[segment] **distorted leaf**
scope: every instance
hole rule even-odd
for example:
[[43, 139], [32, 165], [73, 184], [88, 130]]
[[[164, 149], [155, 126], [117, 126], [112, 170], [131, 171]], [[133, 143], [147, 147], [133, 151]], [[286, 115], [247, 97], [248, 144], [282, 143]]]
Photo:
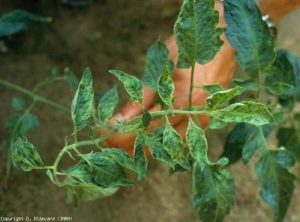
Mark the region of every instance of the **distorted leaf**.
[[223, 89], [221, 85], [219, 84], [213, 84], [211, 85], [204, 85], [202, 88], [202, 89], [210, 94], [213, 94], [219, 91], [222, 91]]
[[180, 136], [170, 124], [171, 123], [167, 122], [163, 133], [163, 146], [167, 151], [170, 155], [174, 163], [178, 163], [180, 165], [184, 168], [189, 170], [190, 168], [189, 162], [186, 159], [183, 154], [184, 145], [182, 140]]
[[94, 94], [92, 87], [92, 76], [91, 72], [89, 68], [87, 68], [84, 72], [75, 95], [72, 102], [71, 107], [71, 113], [74, 126], [74, 132], [78, 131], [84, 127], [85, 127], [87, 123], [87, 119], [92, 115], [93, 102]]
[[69, 67], [66, 67], [64, 70], [64, 72], [65, 78], [69, 85], [71, 89], [71, 90], [76, 91], [78, 87], [79, 83], [78, 79], [77, 78]]
[[298, 162], [300, 162], [300, 130], [293, 128], [288, 128], [280, 127], [277, 133], [277, 138], [279, 142], [278, 146], [283, 147], [291, 152], [295, 157]]
[[135, 77], [127, 74], [121, 71], [115, 70], [110, 70], [109, 72], [113, 74], [122, 82], [123, 82], [125, 89], [131, 97], [132, 100], [139, 103], [141, 106], [142, 104], [143, 90], [143, 86], [141, 81]]
[[51, 19], [52, 18], [39, 16], [28, 12], [24, 10], [14, 10], [10, 12], [3, 15], [0, 19], [0, 37], [8, 36], [18, 32], [25, 28], [31, 21], [34, 22], [50, 22], [53, 20]]
[[143, 78], [143, 83], [150, 88], [155, 91], [157, 91], [157, 83], [160, 76], [165, 66], [168, 66], [169, 72], [171, 75], [173, 72], [173, 63], [169, 58], [169, 51], [165, 44], [157, 40], [152, 45], [148, 50], [147, 53], [147, 57], [145, 70]]
[[237, 87], [230, 89], [219, 91], [207, 97], [206, 102], [207, 106], [206, 107], [207, 110], [213, 110], [226, 102], [227, 102], [233, 98], [241, 94], [245, 91], [245, 88], [244, 88], [237, 86]]
[[141, 129], [145, 131], [149, 129], [152, 118], [151, 114], [145, 109], [144, 108], [143, 113], [141, 121]]
[[145, 144], [145, 135], [141, 132], [140, 131], [137, 135], [134, 145], [134, 161], [138, 174], [138, 180], [140, 180], [144, 177], [146, 176], [148, 161], [147, 157], [145, 156], [145, 152], [144, 148]]
[[98, 116], [100, 123], [102, 126], [106, 124], [111, 116], [112, 116], [115, 108], [118, 102], [118, 93], [117, 88], [115, 85], [114, 87], [103, 95], [100, 100], [98, 106]]
[[261, 125], [274, 122], [274, 119], [272, 115], [265, 105], [261, 103], [248, 101], [243, 101], [239, 103], [237, 103], [231, 104], [231, 105], [223, 109], [214, 111], [206, 110], [206, 114], [219, 119], [225, 122], [244, 122], [256, 125], [258, 126]]
[[12, 100], [12, 104], [13, 108], [17, 110], [17, 111], [24, 110], [26, 106], [26, 104], [24, 100], [14, 97]]
[[14, 167], [18, 169], [21, 169], [25, 171], [29, 171], [33, 169], [38, 169], [39, 167], [43, 167], [44, 165], [36, 149], [32, 144], [28, 142], [26, 137], [23, 136], [18, 138], [16, 142], [11, 147], [11, 153]]
[[168, 106], [172, 106], [173, 102], [173, 95], [175, 87], [172, 79], [170, 76], [169, 72], [167, 67], [165, 67], [162, 72], [157, 84], [157, 87], [158, 93], [163, 102]]
[[177, 68], [189, 68], [193, 66], [196, 61], [200, 64], [205, 64], [211, 61], [219, 50], [223, 43], [219, 36], [224, 33], [225, 29], [224, 28], [216, 27], [218, 23], [219, 19], [219, 13], [214, 9], [215, 0], [184, 0], [180, 10], [180, 12], [176, 22], [174, 28], [175, 37], [178, 48], [178, 57]]
[[193, 157], [203, 170], [207, 162], [207, 153], [208, 147], [205, 135], [205, 132], [194, 123], [190, 117], [186, 135], [187, 144], [190, 149], [190, 153], [192, 157]]
[[[226, 215], [229, 214], [230, 210], [234, 203], [234, 195], [235, 191], [233, 186], [234, 182], [232, 175], [228, 171], [224, 170], [224, 166], [217, 163], [215, 164], [209, 164], [205, 165], [204, 169], [196, 162], [194, 166], [193, 175], [193, 192], [194, 196], [193, 201], [193, 207], [199, 209], [199, 219], [204, 222], [219, 221], [223, 221]], [[226, 161], [227, 160], [222, 160], [221, 162]]]
[[[260, 195], [263, 200], [270, 206], [273, 212], [273, 221], [283, 221], [288, 209], [294, 188], [294, 180], [297, 178], [285, 168], [288, 166], [291, 166], [292, 159], [295, 158], [291, 155], [287, 156], [288, 155], [284, 155], [284, 160], [277, 156], [280, 154], [273, 155], [272, 155], [271, 151], [263, 153], [263, 154], [255, 166], [255, 171], [258, 178], [258, 182], [261, 190]], [[278, 152], [283, 152], [279, 150]]]
[[260, 86], [259, 85], [257, 82], [253, 82], [252, 80], [236, 79], [232, 80], [234, 81], [234, 83], [241, 87], [245, 88], [246, 89], [254, 91], [258, 91]]

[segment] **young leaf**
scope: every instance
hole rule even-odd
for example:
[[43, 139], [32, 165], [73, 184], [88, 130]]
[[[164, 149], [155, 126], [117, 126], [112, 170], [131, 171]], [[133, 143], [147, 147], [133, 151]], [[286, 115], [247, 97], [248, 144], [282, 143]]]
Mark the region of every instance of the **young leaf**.
[[241, 87], [245, 88], [246, 89], [254, 91], [258, 91], [260, 86], [259, 85], [257, 82], [253, 82], [252, 80], [236, 79], [232, 80], [234, 81], [234, 83]]
[[193, 175], [193, 195], [194, 193], [193, 204], [194, 208], [199, 208], [199, 219], [204, 222], [219, 221], [223, 221], [225, 217], [230, 211], [231, 208], [234, 203], [234, 198], [233, 198], [235, 191], [233, 186], [234, 182], [232, 175], [228, 171], [224, 170], [224, 164], [218, 164], [218, 162], [215, 164], [208, 163], [210, 164], [205, 165], [204, 170], [197, 161], [194, 166]]
[[219, 106], [230, 100], [235, 97], [243, 93], [246, 89], [238, 86], [237, 87], [230, 89], [219, 91], [207, 97], [206, 102], [207, 106], [206, 107], [207, 110], [214, 110]]
[[263, 138], [260, 137], [258, 131], [255, 131], [246, 142], [244, 146], [243, 147], [242, 158], [244, 163], [247, 164], [249, 161], [254, 155], [256, 151], [259, 147], [262, 142], [263, 142]]
[[107, 149], [103, 149], [102, 152], [104, 155], [110, 157], [116, 162], [120, 165], [133, 171], [137, 172], [137, 169], [134, 162], [130, 157], [123, 149], [109, 148]]
[[147, 170], [148, 160], [146, 156], [145, 155], [144, 147], [145, 145], [145, 136], [143, 132], [139, 132], [137, 135], [134, 145], [134, 161], [138, 174], [138, 180], [140, 180], [144, 177], [145, 177]]
[[153, 157], [154, 158], [166, 163], [172, 167], [173, 169], [175, 166], [175, 165], [169, 153], [165, 150], [162, 142], [162, 138], [160, 136], [152, 134], [147, 134], [146, 137], [146, 145], [149, 146], [150, 151]]
[[277, 138], [280, 144], [277, 144], [281, 147], [283, 147], [291, 152], [295, 157], [298, 162], [300, 162], [300, 131], [294, 128], [286, 128], [282, 127], [278, 129]]
[[20, 31], [26, 27], [31, 21], [40, 22], [51, 22], [52, 20], [51, 18], [47, 17], [42, 17], [28, 12], [24, 10], [15, 10], [10, 12], [3, 15], [0, 19], [0, 37], [7, 36], [11, 35]]
[[215, 0], [184, 0], [180, 10], [180, 12], [176, 22], [174, 28], [175, 37], [178, 48], [179, 53], [177, 65], [178, 68], [190, 68], [196, 61], [200, 64], [205, 64], [211, 61], [219, 50], [223, 43], [219, 36], [224, 33], [225, 29], [223, 28], [216, 28], [219, 18], [218, 12], [214, 8]]
[[93, 102], [94, 94], [92, 87], [92, 76], [91, 72], [89, 68], [87, 68], [84, 72], [82, 78], [80, 82], [74, 98], [73, 99], [71, 107], [71, 113], [74, 126], [74, 132], [78, 131], [84, 127], [86, 126], [86, 122], [88, 118], [92, 115]]
[[273, 211], [273, 221], [283, 221], [290, 203], [291, 198], [294, 188], [294, 181], [296, 178], [293, 174], [289, 172], [286, 168], [291, 166], [294, 158], [292, 154], [286, 155], [286, 152], [283, 158], [278, 158], [279, 152], [283, 151], [278, 149], [277, 154], [272, 153], [272, 151], [266, 152], [261, 156], [260, 160], [256, 163], [255, 167], [255, 171], [258, 178], [259, 185], [261, 190], [260, 195], [263, 200], [270, 206]]
[[125, 89], [131, 97], [132, 100], [139, 103], [141, 106], [142, 104], [143, 90], [143, 86], [141, 81], [135, 77], [127, 74], [121, 71], [115, 70], [110, 70], [109, 72], [115, 75], [119, 80], [123, 82]]
[[167, 67], [165, 67], [162, 72], [157, 84], [158, 93], [163, 102], [168, 106], [172, 106], [173, 102], [173, 95], [175, 87], [172, 79], [170, 76], [169, 72]]
[[231, 104], [231, 105], [223, 109], [215, 111], [205, 110], [207, 114], [211, 116], [219, 119], [225, 122], [244, 122], [259, 126], [259, 125], [263, 125], [265, 124], [274, 122], [274, 119], [272, 115], [264, 104], [255, 102], [247, 101], [243, 101], [243, 102]]
[[193, 123], [192, 119], [190, 117], [186, 134], [187, 144], [190, 149], [191, 156], [196, 160], [196, 162], [200, 165], [201, 169], [203, 169], [207, 163], [207, 153], [208, 147], [204, 131]]
[[223, 89], [221, 85], [219, 84], [213, 84], [211, 85], [206, 85], [202, 87], [202, 89], [210, 94], [213, 94], [219, 91], [222, 91]]
[[271, 74], [275, 71], [272, 65], [275, 58], [275, 49], [274, 38], [271, 33], [266, 22], [262, 20], [262, 13], [254, 0], [240, 0], [238, 1], [224, 1], [224, 14], [227, 25], [226, 36], [230, 44], [236, 51], [236, 56], [237, 60], [247, 75], [251, 77], [252, 80], [257, 81], [259, 73]]
[[66, 67], [64, 70], [64, 72], [65, 78], [69, 85], [71, 89], [71, 90], [76, 91], [78, 87], [79, 83], [78, 79], [77, 78], [69, 67]]
[[17, 98], [14, 97], [12, 101], [12, 106], [18, 111], [25, 109], [26, 105], [25, 101], [21, 99]]
[[11, 153], [14, 167], [18, 169], [21, 169], [25, 171], [29, 171], [33, 169], [38, 169], [39, 167], [43, 167], [44, 165], [36, 149], [32, 144], [28, 142], [26, 137], [22, 136], [23, 137], [19, 137], [15, 143], [11, 148], [12, 148]]
[[114, 87], [103, 95], [100, 100], [98, 106], [98, 116], [100, 123], [102, 126], [106, 124], [111, 116], [112, 116], [115, 108], [118, 102], [118, 95], [117, 88], [115, 85]]
[[118, 186], [129, 186], [135, 184], [130, 181], [127, 177], [123, 168], [112, 158], [108, 156], [101, 152], [98, 152], [93, 154], [84, 154], [83, 156], [85, 160], [74, 166], [73, 166], [66, 171], [69, 175], [75, 178], [78, 178], [87, 183], [93, 183], [98, 186], [105, 187], [103, 188]]
[[155, 91], [157, 91], [157, 83], [160, 76], [165, 66], [168, 66], [169, 72], [169, 73], [173, 74], [173, 63], [169, 58], [169, 51], [165, 45], [165, 44], [158, 40], [154, 42], [154, 44], [148, 49], [147, 53], [147, 57], [146, 66], [143, 78], [143, 83], [150, 88]]
[[145, 131], [149, 129], [152, 118], [151, 114], [145, 109], [144, 108], [143, 113], [141, 121], [141, 128], [144, 132]]
[[296, 81], [293, 68], [287, 57], [287, 55], [286, 51], [280, 50], [278, 51], [277, 52], [277, 56], [274, 65], [276, 68], [276, 70], [274, 74], [266, 77], [265, 84], [266, 92], [269, 94], [273, 95], [278, 96], [281, 98], [286, 98], [295, 94]]
[[190, 169], [190, 167], [189, 163], [186, 159], [183, 154], [184, 145], [180, 136], [170, 124], [167, 120], [167, 122], [163, 133], [163, 146], [167, 151], [170, 155], [172, 159], [175, 163], [177, 163], [183, 167], [184, 168], [188, 170]]

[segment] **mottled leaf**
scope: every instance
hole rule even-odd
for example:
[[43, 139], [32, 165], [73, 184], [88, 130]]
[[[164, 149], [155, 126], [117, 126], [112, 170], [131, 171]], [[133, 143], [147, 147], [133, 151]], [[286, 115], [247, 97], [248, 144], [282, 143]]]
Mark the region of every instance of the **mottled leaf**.
[[98, 116], [100, 123], [102, 126], [106, 124], [111, 116], [112, 116], [115, 108], [118, 102], [118, 93], [117, 88], [115, 85], [114, 87], [103, 95], [100, 100], [98, 106]]
[[[177, 164], [174, 164], [176, 165], [172, 168], [173, 167], [169, 168], [169, 176], [173, 175], [174, 173], [181, 172], [186, 172], [188, 169], [183, 168], [181, 165]], [[195, 160], [191, 155], [190, 152], [187, 157], [187, 159], [191, 167], [194, 164]]]
[[109, 148], [107, 149], [102, 149], [102, 153], [106, 156], [111, 157], [114, 161], [120, 165], [133, 171], [137, 172], [137, 170], [134, 162], [127, 153], [123, 149]]
[[[287, 58], [292, 66], [296, 81], [296, 88], [295, 93], [294, 95], [298, 102], [299, 100], [300, 102], [300, 60], [294, 55], [289, 52], [285, 51]], [[284, 50], [279, 50], [282, 51]]]
[[219, 84], [213, 84], [211, 85], [204, 85], [202, 88], [202, 89], [210, 94], [213, 94], [219, 91], [222, 91], [223, 89], [221, 85]]
[[169, 51], [165, 45], [161, 42], [158, 40], [156, 41], [155, 41], [153, 45], [148, 49], [147, 54], [146, 66], [143, 78], [143, 83], [150, 88], [155, 91], [157, 91], [157, 83], [160, 76], [165, 66], [168, 66], [169, 72], [169, 73], [173, 74], [173, 63], [169, 58]]
[[43, 167], [44, 165], [36, 149], [32, 144], [28, 142], [26, 137], [23, 136], [18, 138], [16, 142], [11, 147], [11, 153], [14, 167], [18, 169], [21, 169], [25, 171], [29, 171], [33, 169], [38, 169], [39, 167]]
[[227, 124], [227, 123], [223, 121], [216, 118], [211, 118], [207, 127], [210, 129], [219, 129], [224, 128]]
[[145, 156], [145, 152], [144, 148], [145, 144], [145, 136], [143, 132], [139, 132], [137, 135], [134, 145], [134, 161], [138, 174], [138, 180], [140, 180], [144, 177], [146, 176], [148, 161], [147, 157]]
[[143, 86], [141, 81], [135, 77], [127, 74], [121, 71], [115, 70], [110, 70], [109, 72], [113, 74], [122, 82], [123, 82], [125, 89], [131, 97], [132, 100], [139, 103], [141, 106], [142, 104], [143, 90]]
[[168, 106], [172, 106], [173, 102], [173, 95], [175, 87], [172, 79], [170, 75], [167, 67], [165, 67], [162, 72], [157, 84], [158, 93], [163, 102]]
[[241, 87], [242, 87], [246, 89], [254, 91], [258, 91], [260, 86], [259, 87], [259, 83], [255, 82], [254, 82], [251, 80], [237, 79], [232, 80], [234, 81], [234, 83]]
[[214, 9], [215, 1], [213, 0], [184, 0], [180, 10], [180, 12], [176, 22], [174, 28], [175, 37], [179, 52], [177, 66], [179, 68], [190, 68], [196, 61], [200, 64], [205, 64], [211, 61], [219, 50], [223, 43], [219, 36], [224, 33], [225, 29], [223, 28], [216, 28], [219, 20], [219, 16], [218, 12]]
[[207, 162], [207, 153], [208, 147], [205, 135], [205, 132], [194, 123], [190, 117], [186, 134], [187, 144], [190, 149], [191, 156], [195, 159], [202, 169], [204, 168]]
[[274, 119], [272, 115], [269, 111], [264, 104], [255, 102], [247, 101], [243, 101], [243, 102], [231, 104], [231, 105], [223, 109], [214, 111], [206, 110], [206, 114], [219, 119], [225, 122], [244, 122], [256, 125], [258, 126], [261, 125], [274, 122]]
[[151, 114], [145, 109], [144, 108], [143, 113], [141, 121], [141, 128], [144, 132], [145, 131], [149, 129], [152, 118]]
[[149, 146], [150, 151], [153, 157], [154, 158], [166, 163], [172, 167], [173, 169], [175, 166], [175, 165], [170, 155], [164, 147], [162, 141], [162, 137], [152, 134], [147, 134], [146, 141], [146, 145]]
[[86, 126], [87, 122], [87, 119], [92, 115], [93, 103], [94, 93], [92, 87], [92, 76], [91, 72], [89, 68], [87, 68], [84, 72], [75, 95], [72, 102], [71, 109], [72, 118], [74, 126], [74, 132], [75, 132], [81, 129]]
[[76, 91], [78, 87], [79, 83], [78, 79], [77, 78], [69, 67], [66, 67], [64, 70], [64, 72], [65, 78], [69, 85], [71, 89], [71, 90]]
[[235, 97], [243, 93], [246, 89], [238, 86], [237, 87], [230, 89], [219, 91], [207, 97], [206, 101], [207, 107], [206, 105], [206, 110], [214, 110], [221, 105]]
[[50, 22], [53, 20], [51, 19], [52, 18], [39, 16], [28, 12], [24, 10], [14, 10], [10, 12], [3, 15], [0, 19], [0, 37], [7, 36], [11, 35], [20, 31], [26, 27], [31, 21], [36, 22]]
[[23, 110], [25, 109], [26, 105], [25, 101], [21, 99], [14, 97], [12, 100], [12, 105], [14, 109], [18, 111]]
[[[224, 168], [223, 164], [206, 164], [203, 170], [200, 165], [196, 162], [194, 166], [193, 175], [193, 195], [194, 193], [193, 204], [194, 208], [199, 208], [199, 219], [204, 222], [223, 221], [226, 215], [229, 214], [230, 210], [234, 203], [234, 195], [235, 191], [233, 186], [234, 182], [232, 175], [227, 171], [222, 168]], [[227, 162], [225, 160], [220, 162]]]
[[252, 134], [246, 142], [243, 147], [242, 158], [244, 163], [247, 164], [249, 161], [254, 155], [257, 149], [259, 148], [260, 144], [264, 142], [264, 138], [262, 138], [260, 137], [260, 133], [257, 131], [253, 133]]
[[184, 145], [180, 136], [170, 124], [171, 123], [167, 122], [163, 133], [163, 146], [167, 151], [170, 155], [174, 163], [178, 163], [180, 165], [184, 168], [189, 170], [190, 168], [190, 166], [183, 154]]
[[230, 44], [236, 51], [236, 56], [237, 60], [247, 75], [251, 77], [252, 80], [257, 81], [259, 73], [271, 74], [275, 71], [272, 65], [275, 58], [275, 49], [274, 38], [271, 33], [266, 22], [262, 20], [262, 13], [254, 0], [240, 0], [238, 1], [224, 1], [224, 14], [227, 25], [226, 36]]
[[298, 130], [294, 128], [288, 128], [280, 127], [277, 133], [277, 138], [279, 142], [278, 146], [283, 147], [291, 152], [295, 157], [298, 162], [300, 162], [300, 130]]
[[[291, 154], [287, 156], [285, 153], [283, 159], [280, 153], [278, 152], [286, 152], [282, 150], [278, 150], [276, 155], [270, 151], [263, 153], [260, 159], [255, 166], [255, 171], [258, 178], [258, 182], [261, 190], [260, 194], [262, 199], [270, 206], [273, 212], [273, 221], [283, 221], [288, 209], [294, 188], [294, 181], [296, 178], [293, 174], [289, 172], [286, 168], [291, 166], [291, 162], [292, 162], [294, 158]], [[279, 154], [281, 157], [278, 157]]]

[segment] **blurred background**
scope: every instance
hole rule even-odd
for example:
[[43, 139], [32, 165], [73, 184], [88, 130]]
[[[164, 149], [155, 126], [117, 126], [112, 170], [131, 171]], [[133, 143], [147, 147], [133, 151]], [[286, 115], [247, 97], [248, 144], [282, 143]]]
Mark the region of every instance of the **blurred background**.
[[[0, 77], [28, 89], [32, 89], [38, 83], [55, 72], [62, 73], [65, 67], [70, 67], [79, 80], [86, 66], [91, 68], [94, 80], [93, 89], [100, 93], [107, 91], [114, 85], [118, 85], [120, 100], [119, 107], [127, 101], [128, 97], [123, 88], [114, 76], [107, 72], [111, 69], [117, 69], [139, 77], [143, 74], [147, 49], [159, 37], [163, 40], [170, 36], [181, 4], [181, 0], [63, 0], [57, 1], [35, 0], [0, 0], [0, 16], [15, 9], [24, 9], [38, 15], [53, 18], [51, 23], [32, 22], [22, 31], [10, 36], [0, 38]], [[113, 196], [103, 199], [81, 204], [77, 207], [65, 203], [66, 191], [54, 185], [43, 171], [24, 172], [12, 168], [8, 180], [5, 179], [9, 163], [7, 156], [7, 142], [3, 142], [10, 136], [5, 126], [8, 118], [15, 112], [11, 105], [12, 97], [19, 97], [31, 101], [27, 97], [13, 90], [1, 86], [0, 92], [0, 216], [10, 217], [17, 216], [39, 216], [43, 217], [60, 216], [72, 217], [73, 221], [128, 222], [192, 222], [197, 221], [197, 210], [192, 209], [191, 172], [181, 173], [168, 177], [168, 166], [150, 159], [147, 178], [139, 182], [139, 186], [122, 188]], [[49, 106], [38, 103], [32, 112], [39, 117], [39, 129], [27, 135], [28, 140], [36, 146], [45, 164], [51, 165], [64, 144], [64, 138], [72, 134], [72, 122], [70, 116]], [[271, 213], [267, 205], [260, 200], [258, 187], [254, 173], [254, 159], [246, 166], [241, 161], [229, 168], [235, 178], [236, 194], [236, 203], [225, 222], [241, 221], [271, 221]], [[300, 28], [299, 23], [300, 9], [289, 14], [277, 24], [278, 30], [277, 47], [287, 49], [300, 58]], [[41, 88], [38, 94], [69, 108], [74, 94], [64, 82], [59, 82]], [[225, 131], [208, 131], [209, 153], [211, 159], [215, 160], [222, 151], [222, 145], [226, 136]], [[286, 221], [300, 221], [300, 182], [297, 180], [295, 192]], [[297, 167], [293, 172], [300, 178], [300, 171]], [[128, 172], [131, 179], [136, 176]]]

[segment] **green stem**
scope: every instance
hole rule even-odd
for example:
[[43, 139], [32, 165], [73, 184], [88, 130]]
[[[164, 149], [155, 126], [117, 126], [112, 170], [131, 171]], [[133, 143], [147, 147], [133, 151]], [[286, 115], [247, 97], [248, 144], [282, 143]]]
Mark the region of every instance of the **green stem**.
[[57, 76], [59, 77], [55, 77], [47, 78], [43, 81], [39, 83], [34, 87], [33, 91], [36, 92], [37, 92], [39, 88], [46, 84], [51, 83], [53, 82], [62, 80], [66, 80], [65, 76]]
[[192, 103], [192, 99], [194, 84], [194, 75], [195, 63], [194, 63], [191, 69], [191, 77], [190, 82], [189, 97], [189, 108], [192, 108], [193, 104]]
[[70, 110], [54, 102], [37, 95], [38, 94], [32, 93], [32, 92], [21, 87], [11, 83], [2, 79], [0, 79], [0, 84], [1, 84], [9, 88], [16, 90], [29, 96], [34, 100], [40, 102], [44, 103], [60, 110], [68, 114], [70, 114]]

